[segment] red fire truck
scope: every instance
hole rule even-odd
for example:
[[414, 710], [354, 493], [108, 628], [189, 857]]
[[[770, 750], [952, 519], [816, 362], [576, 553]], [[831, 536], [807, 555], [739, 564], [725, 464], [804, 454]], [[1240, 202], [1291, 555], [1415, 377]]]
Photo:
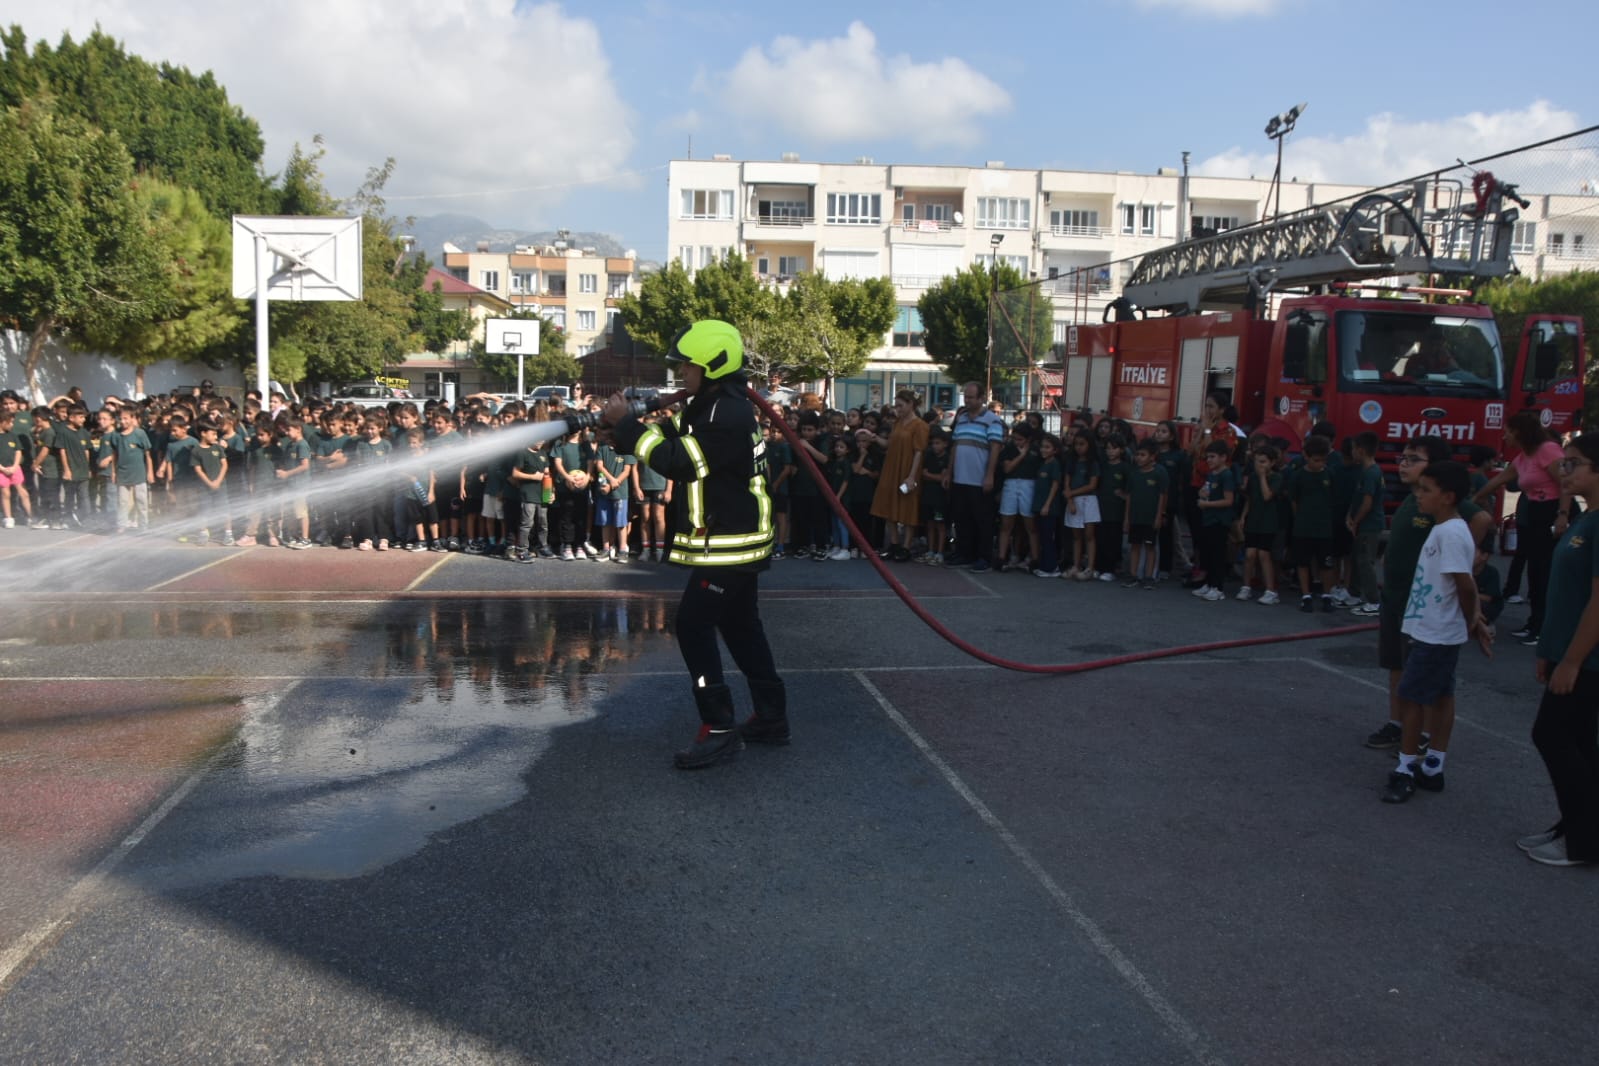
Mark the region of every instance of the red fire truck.
[[1531, 407], [1556, 432], [1575, 427], [1583, 407], [1583, 322], [1574, 316], [1529, 315], [1513, 364], [1507, 359], [1490, 309], [1469, 301], [1469, 291], [1402, 286], [1404, 276], [1501, 276], [1511, 271], [1510, 242], [1517, 215], [1515, 189], [1483, 174], [1470, 188], [1427, 181], [1404, 192], [1370, 194], [1343, 211], [1319, 209], [1169, 247], [1143, 257], [1103, 325], [1073, 327], [1068, 333], [1061, 406], [1107, 413], [1145, 428], [1162, 419], [1195, 422], [1207, 393], [1220, 392], [1237, 408], [1241, 425], [1287, 439], [1295, 450], [1316, 420], [1331, 419], [1341, 436], [1372, 429], [1381, 438], [1386, 459], [1414, 435], [1438, 434], [1464, 452], [1477, 443], [1499, 448], [1507, 414]]

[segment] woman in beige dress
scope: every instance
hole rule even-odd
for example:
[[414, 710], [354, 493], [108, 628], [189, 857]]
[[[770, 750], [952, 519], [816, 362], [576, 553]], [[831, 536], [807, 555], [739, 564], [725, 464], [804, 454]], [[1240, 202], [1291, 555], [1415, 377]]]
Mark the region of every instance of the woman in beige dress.
[[918, 412], [919, 398], [913, 390], [903, 389], [896, 394], [895, 403], [896, 418], [883, 467], [870, 512], [887, 523], [891, 546], [888, 556], [892, 561], [908, 561], [916, 527], [920, 521], [920, 476], [922, 460], [929, 438], [929, 426]]

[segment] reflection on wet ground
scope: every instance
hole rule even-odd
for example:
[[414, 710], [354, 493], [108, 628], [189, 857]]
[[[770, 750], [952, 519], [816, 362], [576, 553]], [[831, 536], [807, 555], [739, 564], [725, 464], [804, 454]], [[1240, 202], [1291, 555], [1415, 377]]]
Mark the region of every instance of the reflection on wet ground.
[[[12, 754], [45, 775], [61, 772], [54, 751], [68, 735], [95, 750], [107, 781], [142, 772], [143, 748], [96, 742], [121, 736], [131, 722], [169, 736], [168, 766], [197, 765], [221, 742], [226, 747], [208, 782], [238, 800], [210, 808], [204, 846], [155, 870], [154, 877], [184, 883], [260, 875], [335, 878], [364, 874], [422, 848], [431, 834], [515, 802], [525, 791], [524, 776], [560, 725], [588, 719], [619, 680], [618, 669], [648, 653], [677, 658], [667, 629], [675, 603], [664, 598], [602, 597], [579, 601], [504, 598], [403, 601], [383, 605], [315, 604], [88, 604], [29, 608], [26, 624], [9, 626], [2, 660], [13, 676], [80, 677], [78, 682], [53, 681], [48, 703], [32, 699], [0, 712], [0, 737], [13, 736]], [[280, 678], [270, 710], [231, 716], [232, 735], [192, 737], [161, 728], [189, 702], [206, 708], [239, 677]], [[120, 678], [168, 675], [206, 675], [177, 689], [170, 683], [121, 685]], [[46, 836], [64, 808], [48, 803], [27, 820]], [[89, 666], [111, 674], [103, 680], [81, 677]]]

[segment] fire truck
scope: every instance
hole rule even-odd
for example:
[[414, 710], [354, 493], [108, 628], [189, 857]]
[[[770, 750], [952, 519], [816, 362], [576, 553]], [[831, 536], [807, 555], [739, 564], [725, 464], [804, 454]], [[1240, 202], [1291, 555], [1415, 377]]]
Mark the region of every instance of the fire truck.
[[1143, 430], [1163, 419], [1176, 419], [1189, 435], [1207, 394], [1219, 393], [1236, 407], [1241, 426], [1285, 439], [1295, 451], [1317, 420], [1333, 421], [1341, 437], [1370, 429], [1378, 434], [1388, 462], [1410, 437], [1437, 433], [1463, 454], [1476, 444], [1500, 448], [1507, 414], [1536, 408], [1544, 425], [1557, 432], [1576, 428], [1583, 404], [1583, 325], [1578, 316], [1529, 315], [1512, 364], [1507, 361], [1492, 313], [1465, 290], [1402, 285], [1401, 278], [1497, 277], [1512, 273], [1511, 240], [1521, 201], [1514, 188], [1483, 172], [1472, 183], [1433, 181], [1361, 197], [1344, 209], [1317, 208], [1145, 254], [1102, 323], [1068, 330], [1061, 405], [1126, 419]]

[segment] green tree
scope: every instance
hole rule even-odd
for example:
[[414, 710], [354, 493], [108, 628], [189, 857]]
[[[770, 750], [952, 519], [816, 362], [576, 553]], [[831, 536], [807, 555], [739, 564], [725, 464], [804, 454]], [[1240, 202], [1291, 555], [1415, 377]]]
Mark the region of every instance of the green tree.
[[85, 345], [114, 354], [136, 368], [136, 391], [144, 392], [144, 367], [169, 358], [181, 362], [211, 358], [235, 336], [243, 324], [242, 305], [231, 297], [231, 228], [227, 222], [210, 213], [197, 192], [153, 179], [138, 180], [135, 195], [148, 220], [152, 242], [164, 262], [165, 280], [171, 299], [151, 308], [151, 315], [110, 323], [108, 329], [85, 331]]
[[[1508, 363], [1515, 358], [1526, 318], [1534, 313], [1578, 315], [1583, 318], [1585, 327], [1599, 325], [1599, 271], [1575, 271], [1538, 281], [1522, 277], [1489, 280], [1476, 288], [1476, 298], [1493, 310]], [[1599, 344], [1592, 332], [1585, 332], [1585, 357], [1587, 370], [1585, 384], [1584, 425], [1599, 423], [1599, 366], [1595, 363]]]
[[[420, 285], [412, 303], [411, 331], [419, 338], [423, 350], [442, 355], [452, 344], [471, 338], [474, 322], [467, 311], [459, 309], [446, 309], [441, 284], [436, 281], [431, 289]], [[425, 278], [428, 263], [424, 257], [416, 257]]]
[[854, 376], [864, 368], [872, 351], [881, 346], [898, 310], [892, 283], [886, 278], [831, 280], [820, 274], [806, 273], [796, 277], [768, 320], [757, 323], [746, 332], [746, 339], [756, 351], [762, 376], [779, 367], [790, 380], [807, 381]]
[[1000, 383], [1017, 379], [1030, 353], [1034, 362], [1043, 357], [1053, 340], [1052, 308], [1047, 297], [1032, 290], [1014, 267], [1002, 262], [995, 268], [977, 264], [964, 268], [926, 291], [917, 303], [923, 324], [925, 349], [951, 380], [988, 382], [990, 376], [989, 329], [991, 296], [999, 309], [995, 316], [992, 379]]
[[47, 101], [27, 101], [0, 111], [0, 316], [29, 335], [23, 366], [29, 390], [37, 396], [37, 370], [47, 341], [58, 332], [71, 338], [112, 335], [173, 314], [174, 300], [162, 243], [153, 232], [148, 210], [134, 194], [132, 161], [119, 139], [69, 117], [55, 115]]
[[159, 66], [127, 53], [118, 41], [97, 29], [78, 44], [65, 34], [56, 47], [38, 41], [30, 54], [24, 30], [14, 24], [0, 38], [0, 106], [19, 106], [25, 99], [41, 96], [53, 98], [57, 114], [116, 135], [129, 152], [135, 171], [197, 192], [210, 212], [224, 218], [234, 213], [261, 213], [274, 207], [270, 181], [260, 167], [264, 146], [258, 124], [233, 104], [210, 72], [196, 75], [185, 68], [163, 63]]
[[[532, 310], [518, 310], [501, 317], [538, 322], [539, 336], [539, 354], [524, 357], [523, 380], [527, 387], [546, 384], [571, 384], [580, 379], [581, 365], [565, 351], [565, 332]], [[471, 349], [473, 358], [488, 377], [497, 381], [502, 387], [499, 391], [508, 391], [515, 386], [517, 375], [517, 356], [486, 352], [484, 341], [480, 338], [474, 340]]]
[[643, 279], [638, 294], [628, 293], [619, 303], [619, 316], [633, 338], [651, 351], [665, 352], [677, 335], [695, 321], [704, 318], [717, 318], [733, 324], [746, 339], [746, 365], [760, 377], [766, 362], [760, 354], [760, 339], [778, 310], [779, 298], [756, 278], [746, 259], [735, 255], [702, 267], [691, 278], [678, 261], [673, 261], [660, 271]]

